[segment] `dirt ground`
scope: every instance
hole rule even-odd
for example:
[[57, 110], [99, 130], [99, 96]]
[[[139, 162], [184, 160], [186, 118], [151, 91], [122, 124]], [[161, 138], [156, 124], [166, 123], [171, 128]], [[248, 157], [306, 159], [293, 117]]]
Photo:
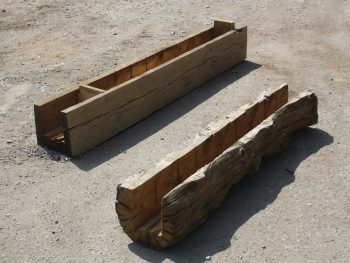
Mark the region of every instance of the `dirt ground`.
[[[1, 0], [0, 5], [0, 188], [0, 262], [201, 262], [205, 261], [218, 262], [350, 262], [350, 159], [349, 155], [350, 127], [350, 0], [318, 1], [184, 1], [135, 1]], [[287, 150], [276, 156], [264, 160], [259, 172], [245, 179], [231, 191], [226, 201], [210, 215], [207, 221], [178, 246], [159, 252], [135, 244], [122, 232], [114, 208], [116, 185], [135, 173], [148, 168], [172, 151], [181, 149], [191, 142], [197, 132], [208, 124], [256, 98], [263, 90], [279, 86], [283, 82], [287, 82], [293, 94], [310, 88], [319, 96], [319, 124], [294, 134]], [[33, 103], [66, 87], [165, 46], [171, 41], [176, 40], [211, 24], [215, 18], [234, 19], [238, 27], [248, 25], [248, 56], [247, 61], [219, 76], [124, 132], [78, 158], [72, 159], [37, 146], [33, 112]]]

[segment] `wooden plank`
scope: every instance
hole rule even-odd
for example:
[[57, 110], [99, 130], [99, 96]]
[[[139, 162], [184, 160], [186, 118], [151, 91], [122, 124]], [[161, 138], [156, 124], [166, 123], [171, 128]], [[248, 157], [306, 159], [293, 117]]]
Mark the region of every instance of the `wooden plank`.
[[[304, 92], [278, 110], [217, 157], [208, 165], [204, 166], [170, 191], [162, 198], [159, 220], [155, 222], [155, 215], [152, 216], [152, 224], [146, 221], [146, 227], [141, 226], [142, 231], [138, 231], [138, 226], [134, 224], [132, 229], [127, 227], [133, 219], [133, 210], [128, 210], [128, 220], [121, 222], [125, 232], [134, 240], [158, 248], [163, 248], [179, 242], [206, 219], [208, 213], [217, 207], [224, 199], [229, 189], [245, 175], [257, 169], [263, 156], [274, 154], [283, 149], [287, 144], [289, 135], [298, 129], [317, 123], [317, 96], [310, 92]], [[123, 198], [123, 192], [127, 189], [119, 185], [118, 190], [117, 201], [116, 205], [118, 216], [123, 217], [123, 211], [119, 207], [126, 207], [135, 200]], [[148, 196], [142, 196], [143, 200], [147, 200]], [[132, 195], [130, 188], [127, 194]], [[278, 98], [283, 93], [279, 93]], [[134, 181], [132, 185], [136, 186]]]
[[114, 70], [109, 70], [109, 71], [104, 73], [101, 75], [95, 77], [84, 82], [82, 83], [96, 88], [107, 90], [113, 87], [115, 87], [116, 83], [116, 71]]
[[[60, 111], [69, 107], [77, 103], [78, 100], [79, 86], [75, 85], [55, 95], [49, 97], [35, 104], [34, 105], [34, 110], [36, 129], [37, 138], [38, 144], [45, 146], [51, 144], [49, 139], [47, 138], [46, 134], [58, 129], [62, 130], [60, 119]], [[53, 143], [53, 144], [49, 146], [56, 147], [62, 150], [66, 150], [60, 147]]]
[[[95, 146], [159, 109], [196, 87], [213, 77], [245, 59], [246, 53], [247, 28], [236, 31], [231, 31], [218, 37], [155, 68], [146, 72], [140, 76], [129, 80], [118, 86], [117, 88], [108, 90], [101, 96], [96, 96], [94, 100], [71, 107], [62, 111], [63, 126], [67, 134], [69, 134], [71, 147], [70, 152], [71, 156], [76, 156]], [[103, 129], [97, 129], [97, 127], [103, 127]]]
[[[130, 64], [123, 65], [114, 70], [110, 70], [106, 72], [99, 76], [97, 76], [86, 81], [83, 83], [91, 86], [102, 89], [107, 90], [116, 86], [132, 78], [140, 75], [146, 71], [154, 68], [190, 50], [200, 45], [213, 39], [214, 35], [215, 24], [214, 27], [209, 27], [206, 29], [188, 36], [182, 40], [175, 42], [153, 54], [141, 59], [137, 59]], [[223, 27], [226, 22], [222, 22], [218, 27]], [[221, 34], [228, 32], [228, 31], [221, 30]]]
[[315, 94], [308, 92], [304, 92], [283, 107], [232, 146], [209, 165], [204, 167], [170, 192], [162, 199], [162, 216], [163, 224], [172, 226], [173, 239], [168, 241], [168, 245], [176, 243], [182, 239], [196, 227], [198, 226], [198, 222], [203, 222], [207, 216], [208, 212], [216, 208], [224, 199], [231, 186], [239, 181], [249, 171], [257, 169], [263, 156], [274, 154], [280, 151], [287, 145], [288, 139], [290, 134], [298, 129], [318, 123], [317, 122], [317, 98]]
[[81, 102], [93, 97], [104, 92], [104, 90], [92, 87], [87, 85], [82, 85], [82, 83], [79, 87], [78, 102]]
[[235, 30], [235, 23], [233, 21], [225, 20], [215, 20], [214, 23], [214, 36], [218, 36], [225, 33], [230, 31], [231, 30]]
[[[228, 116], [219, 122], [210, 124], [207, 128], [198, 135], [190, 146], [181, 151], [170, 154], [153, 168], [144, 175], [140, 176], [136, 175], [119, 186], [118, 187], [118, 200], [123, 211], [117, 213], [124, 218], [129, 218], [121, 223], [127, 233], [138, 233], [136, 230], [144, 224], [147, 224], [148, 219], [160, 212], [162, 198], [171, 190], [190, 176], [196, 171], [213, 160], [241, 137], [249, 131], [247, 129], [239, 138], [237, 135], [237, 127], [243, 126], [247, 123], [252, 123], [255, 117], [254, 127], [260, 123], [265, 119], [265, 113], [258, 115], [260, 119], [256, 119], [254, 113], [258, 112], [258, 108], [265, 109], [268, 104], [275, 98], [280, 98], [281, 106], [288, 102], [288, 86], [284, 84], [277, 89], [268, 93], [264, 93], [255, 103], [246, 105], [236, 112]], [[126, 193], [133, 198], [126, 199], [123, 197]], [[129, 214], [125, 215], [125, 207], [130, 212]], [[149, 191], [151, 187], [155, 192]], [[252, 124], [249, 128], [249, 130], [253, 128]], [[275, 112], [280, 106], [274, 109]]]
[[[96, 88], [100, 90], [115, 90], [119, 88], [118, 86], [127, 82], [175, 58], [215, 38], [214, 32], [216, 27], [221, 28], [227, 28], [219, 31], [224, 34], [230, 27], [224, 25], [230, 22], [218, 22], [214, 27], [210, 27], [198, 33], [193, 34], [184, 39], [175, 42], [166, 48], [159, 51], [152, 55], [146, 57], [109, 71], [83, 82], [79, 85], [85, 87]], [[60, 114], [61, 111], [72, 106], [79, 107], [83, 101], [89, 101], [94, 100], [94, 95], [99, 96], [96, 92], [75, 85], [73, 88], [69, 88], [55, 96], [51, 97], [43, 102], [38, 103], [34, 106], [38, 143], [44, 146], [48, 146], [52, 148], [66, 152], [71, 152], [70, 132], [64, 129], [61, 119], [65, 120], [64, 114]], [[82, 119], [82, 123], [87, 120]], [[55, 142], [60, 141], [59, 145]], [[64, 136], [61, 135], [64, 131]], [[102, 127], [96, 127], [99, 129]]]

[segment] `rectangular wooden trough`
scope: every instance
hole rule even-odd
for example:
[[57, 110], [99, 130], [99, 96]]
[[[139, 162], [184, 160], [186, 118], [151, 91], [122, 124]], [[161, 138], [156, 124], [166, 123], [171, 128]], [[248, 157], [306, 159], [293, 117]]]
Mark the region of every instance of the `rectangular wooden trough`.
[[240, 62], [246, 58], [247, 42], [247, 28], [235, 29], [234, 22], [222, 21], [215, 21], [212, 27], [191, 36], [155, 53], [135, 62], [86, 81], [81, 84], [68, 88], [60, 93], [34, 105], [37, 139], [39, 144], [64, 152], [72, 156], [77, 156], [83, 153], [139, 121], [210, 79]]
[[262, 157], [271, 155], [281, 150], [287, 145], [290, 134], [298, 129], [317, 123], [318, 118], [317, 109], [317, 96], [310, 92], [305, 92], [288, 102], [288, 85], [282, 85], [277, 90], [264, 94], [254, 103], [243, 106], [240, 110], [213, 124], [199, 134], [190, 146], [181, 151], [170, 154], [144, 175], [135, 175], [118, 186], [117, 193], [116, 211], [122, 227], [132, 240], [157, 248], [162, 248], [170, 246], [182, 240], [206, 219], [208, 213], [215, 208], [222, 202], [231, 186], [236, 183], [245, 175], [257, 171]]

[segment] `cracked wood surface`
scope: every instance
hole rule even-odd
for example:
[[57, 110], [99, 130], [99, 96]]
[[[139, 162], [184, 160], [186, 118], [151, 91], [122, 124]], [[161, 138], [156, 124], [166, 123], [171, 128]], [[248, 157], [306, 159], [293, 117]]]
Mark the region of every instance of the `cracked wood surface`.
[[[209, 212], [217, 207], [224, 199], [229, 189], [245, 175], [254, 172], [259, 167], [262, 157], [274, 154], [282, 150], [287, 145], [290, 134], [298, 129], [317, 123], [317, 96], [310, 92], [304, 92], [278, 110], [221, 154], [213, 161], [206, 165], [178, 184], [157, 201], [159, 208], [158, 212], [154, 214], [148, 214], [147, 197], [154, 196], [154, 184], [150, 184], [141, 191], [141, 199], [138, 200], [130, 189], [137, 189], [135, 182], [130, 185], [126, 184], [118, 186], [118, 190], [116, 208], [120, 222], [125, 232], [135, 241], [158, 248], [170, 246], [184, 239], [191, 231], [204, 222]], [[135, 210], [141, 211], [145, 209], [146, 220], [135, 221]]]
[[244, 60], [246, 56], [247, 40], [247, 29], [243, 28], [239, 30], [232, 30], [161, 65], [125, 82], [113, 90], [108, 90], [102, 94], [87, 100], [78, 107], [73, 107], [62, 111], [62, 119], [68, 146], [71, 156], [77, 156], [146, 117], [153, 112], [161, 108], [217, 75]]

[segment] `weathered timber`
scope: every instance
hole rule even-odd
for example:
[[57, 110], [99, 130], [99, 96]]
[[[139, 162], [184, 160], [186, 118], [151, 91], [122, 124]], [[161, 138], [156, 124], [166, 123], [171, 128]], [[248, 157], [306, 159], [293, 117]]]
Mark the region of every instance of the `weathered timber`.
[[[205, 135], [207, 139], [196, 140], [194, 144], [198, 147], [190, 147], [165, 159], [154, 169], [140, 177], [135, 176], [117, 187], [117, 195], [116, 210], [122, 227], [132, 240], [157, 248], [164, 248], [177, 243], [186, 237], [191, 231], [204, 222], [209, 212], [217, 207], [224, 199], [229, 189], [245, 175], [257, 170], [263, 157], [277, 153], [287, 145], [290, 134], [298, 129], [317, 123], [317, 96], [310, 92], [304, 92], [286, 104], [284, 94], [287, 89], [279, 89], [280, 92], [274, 92], [275, 97], [284, 99], [280, 100], [276, 99], [273, 103], [266, 103], [261, 111], [254, 105], [261, 105], [261, 100], [252, 105], [243, 107], [232, 121], [223, 120], [220, 124], [212, 125], [213, 130]], [[244, 117], [248, 120], [240, 123], [244, 124], [253, 123], [257, 116], [261, 116], [255, 125], [248, 125], [246, 132], [237, 137], [240, 116], [256, 116], [254, 117]], [[193, 165], [193, 159], [196, 163], [199, 158], [208, 158], [206, 161], [202, 161], [203, 167], [198, 167], [198, 163]], [[207, 147], [204, 155], [198, 154], [199, 145]], [[231, 137], [234, 132], [236, 139], [225, 144], [226, 138]], [[186, 177], [181, 178], [181, 170], [188, 170]], [[216, 151], [216, 156], [210, 158], [204, 156]], [[183, 159], [187, 160], [182, 168], [181, 164]], [[252, 108], [256, 109], [254, 114], [250, 114]], [[221, 139], [215, 141], [215, 135]], [[221, 128], [226, 126], [226, 132]]]
[[[86, 81], [79, 85], [70, 88], [57, 95], [35, 105], [35, 115], [38, 143], [42, 145], [61, 150], [72, 156], [77, 156], [81, 154], [122, 131], [212, 78], [242, 61], [246, 58], [247, 44], [247, 27], [236, 30], [233, 22], [219, 20], [214, 22], [214, 26], [191, 36], [144, 58]], [[57, 135], [60, 139], [57, 145]]]
[[[119, 205], [123, 207], [131, 207], [132, 214], [127, 215], [128, 220], [120, 221], [126, 232], [130, 232], [131, 236], [142, 225], [153, 216], [160, 213], [160, 202], [164, 195], [199, 169], [210, 162], [250, 130], [288, 101], [288, 86], [284, 84], [277, 89], [269, 93], [265, 93], [253, 104], [244, 106], [236, 112], [228, 116], [223, 120], [211, 125], [197, 136], [192, 144], [188, 147], [181, 151], [173, 153], [154, 167], [141, 177], [137, 175], [123, 183], [118, 189], [118, 198], [122, 199], [126, 196], [132, 196], [132, 200]], [[126, 218], [125, 213], [122, 218]]]

